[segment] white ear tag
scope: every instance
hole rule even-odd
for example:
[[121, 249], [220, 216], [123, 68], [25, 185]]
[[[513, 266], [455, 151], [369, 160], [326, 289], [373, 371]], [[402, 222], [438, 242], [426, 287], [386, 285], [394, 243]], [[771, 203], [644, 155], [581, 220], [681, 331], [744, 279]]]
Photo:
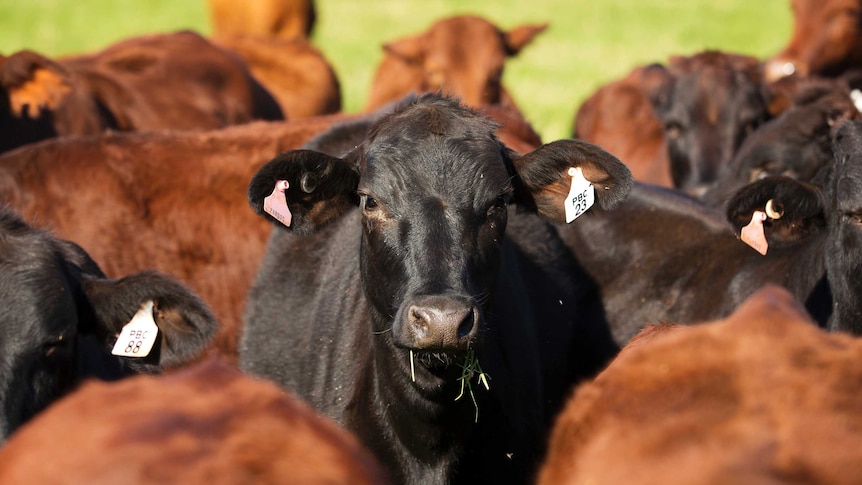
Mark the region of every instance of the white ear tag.
[[768, 243], [765, 237], [763, 223], [767, 217], [766, 212], [754, 211], [751, 221], [741, 231], [740, 239], [763, 255], [766, 254], [768, 247]]
[[123, 328], [112, 350], [113, 355], [132, 357], [146, 357], [150, 352], [156, 340], [158, 329], [153, 317], [154, 302], [150, 300], [141, 305], [139, 310]]
[[285, 192], [289, 187], [288, 181], [284, 180], [277, 181], [272, 193], [264, 199], [264, 210], [286, 226], [290, 227], [292, 216], [287, 204]]
[[595, 201], [595, 190], [593, 186], [584, 176], [580, 167], [573, 167], [568, 169], [568, 173], [572, 178], [572, 182], [570, 190], [564, 204], [566, 216], [566, 222], [569, 223], [581, 215], [593, 205]]
[[862, 112], [862, 92], [858, 89], [853, 89], [850, 93], [850, 97], [854, 105], [858, 111]]

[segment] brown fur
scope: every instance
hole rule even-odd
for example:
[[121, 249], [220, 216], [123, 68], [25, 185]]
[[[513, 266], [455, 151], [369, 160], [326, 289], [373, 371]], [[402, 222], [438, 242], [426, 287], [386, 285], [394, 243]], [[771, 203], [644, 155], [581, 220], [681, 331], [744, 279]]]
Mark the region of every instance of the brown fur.
[[662, 123], [654, 114], [648, 95], [651, 88], [650, 79], [645, 76], [643, 67], [638, 67], [622, 78], [611, 82], [601, 87], [586, 100], [577, 111], [574, 122], [573, 136], [600, 146], [616, 156], [629, 167], [635, 180], [665, 187], [672, 187], [673, 183], [670, 174], [670, 166]]
[[516, 105], [501, 83], [504, 62], [507, 57], [514, 56], [537, 35], [547, 28], [547, 24], [537, 25], [522, 25], [507, 32], [501, 30], [483, 18], [472, 16], [457, 16], [440, 20], [423, 33], [394, 41], [384, 45], [385, 56], [379, 66], [364, 111], [371, 111], [411, 93], [434, 92], [441, 89], [444, 94], [459, 97], [464, 104], [474, 107], [495, 104]]
[[288, 40], [307, 39], [311, 36], [316, 19], [316, 10], [313, 0], [208, 0], [213, 30], [216, 35], [251, 34]]
[[788, 483], [852, 484], [862, 482], [862, 434], [862, 397], [854, 385], [862, 380], [862, 342], [845, 335], [829, 334], [817, 328], [790, 294], [779, 287], [768, 287], [755, 294], [725, 320], [697, 326], [653, 329], [622, 354], [592, 382], [579, 387], [556, 423], [547, 458], [538, 481], [539, 485], [606, 483], [685, 485], [737, 483], [777, 484]]
[[208, 132], [162, 132], [127, 134], [108, 134], [95, 137], [59, 139], [23, 148], [0, 156], [0, 200], [18, 210], [24, 217], [82, 245], [110, 276], [116, 277], [149, 267], [173, 275], [188, 285], [209, 304], [222, 326], [214, 342], [214, 350], [233, 360], [246, 293], [264, 251], [271, 225], [254, 214], [246, 200], [247, 185], [258, 169], [281, 151], [292, 150], [345, 116], [335, 115], [294, 122], [260, 122]]
[[794, 22], [792, 35], [785, 47], [768, 61], [766, 65], [767, 78], [772, 81], [788, 74], [782, 70], [785, 63], [791, 63], [794, 67], [793, 75], [802, 76], [818, 75], [825, 76], [837, 76], [849, 69], [862, 67], [862, 7], [862, 0], [790, 0], [794, 13]]
[[219, 48], [194, 32], [180, 32], [171, 34], [144, 36], [129, 39], [94, 54], [67, 57], [53, 61], [31, 51], [22, 51], [0, 60], [0, 152], [28, 143], [56, 136], [94, 134], [108, 130], [131, 131], [166, 129], [214, 129], [260, 119], [271, 120], [284, 119], [274, 98], [253, 78], [244, 62], [236, 55]]
[[213, 38], [217, 44], [236, 52], [245, 60], [257, 80], [275, 97], [287, 119], [297, 120], [319, 115], [332, 114], [341, 110], [341, 99], [340, 86], [335, 71], [320, 51], [304, 40], [291, 40], [247, 34], [224, 34]]
[[0, 482], [6, 485], [25, 484], [100, 484], [119, 483], [134, 485], [173, 483], [218, 485], [275, 484], [380, 484], [387, 483], [379, 466], [354, 437], [331, 421], [318, 415], [306, 405], [272, 384], [247, 377], [218, 360], [212, 360], [170, 376], [141, 376], [114, 383], [89, 383], [20, 429], [0, 452]]

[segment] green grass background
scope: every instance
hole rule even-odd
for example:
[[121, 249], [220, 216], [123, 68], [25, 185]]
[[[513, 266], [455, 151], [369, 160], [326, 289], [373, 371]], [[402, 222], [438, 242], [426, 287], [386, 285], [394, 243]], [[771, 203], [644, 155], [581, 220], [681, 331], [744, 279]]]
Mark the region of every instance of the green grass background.
[[[570, 136], [573, 114], [581, 102], [601, 84], [621, 76], [640, 63], [663, 62], [671, 55], [689, 55], [704, 49], [717, 49], [764, 57], [784, 46], [793, 26], [788, 0], [375, 0], [317, 0], [318, 20], [312, 42], [322, 50], [339, 74], [346, 111], [357, 111], [363, 105], [376, 67], [382, 56], [381, 43], [424, 30], [434, 21], [448, 15], [468, 13], [482, 15], [506, 30], [522, 23], [549, 23], [551, 27], [507, 65], [504, 80], [527, 117], [547, 141]], [[25, 47], [50, 55], [95, 51], [123, 38], [141, 34], [189, 28], [207, 34], [211, 29], [205, 0], [0, 0], [0, 53], [7, 55]]]

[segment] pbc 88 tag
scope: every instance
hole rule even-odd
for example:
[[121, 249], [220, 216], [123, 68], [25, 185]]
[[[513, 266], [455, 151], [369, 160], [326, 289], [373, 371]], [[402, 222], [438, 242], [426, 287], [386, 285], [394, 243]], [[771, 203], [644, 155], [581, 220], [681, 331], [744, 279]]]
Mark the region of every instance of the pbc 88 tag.
[[155, 342], [158, 332], [158, 328], [153, 317], [154, 302], [150, 300], [141, 305], [140, 309], [133, 317], [123, 328], [112, 350], [113, 355], [132, 357], [146, 357], [150, 352]]
[[589, 209], [595, 203], [595, 190], [593, 186], [584, 176], [580, 167], [573, 167], [568, 169], [568, 173], [572, 178], [571, 188], [564, 204], [567, 224], [571, 222]]

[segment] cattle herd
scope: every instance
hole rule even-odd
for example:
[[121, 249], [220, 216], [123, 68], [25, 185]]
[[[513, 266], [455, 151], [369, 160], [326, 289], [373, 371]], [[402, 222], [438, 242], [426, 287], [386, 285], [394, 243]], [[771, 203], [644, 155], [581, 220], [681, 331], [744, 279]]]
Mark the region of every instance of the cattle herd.
[[53, 58], [28, 50], [0, 55], [0, 484], [592, 484], [862, 484], [862, 365], [862, 104], [862, 0], [792, 0], [795, 28], [785, 48], [767, 60], [714, 49], [642, 66], [596, 90], [575, 112], [571, 138], [543, 142], [501, 81], [505, 61], [541, 37], [547, 23], [503, 29], [478, 16], [461, 15], [434, 21], [426, 32], [388, 42], [363, 111], [344, 113], [336, 72], [310, 40], [316, 13], [312, 0], [209, 0], [215, 32], [210, 38], [188, 31], [129, 38], [96, 53]]

